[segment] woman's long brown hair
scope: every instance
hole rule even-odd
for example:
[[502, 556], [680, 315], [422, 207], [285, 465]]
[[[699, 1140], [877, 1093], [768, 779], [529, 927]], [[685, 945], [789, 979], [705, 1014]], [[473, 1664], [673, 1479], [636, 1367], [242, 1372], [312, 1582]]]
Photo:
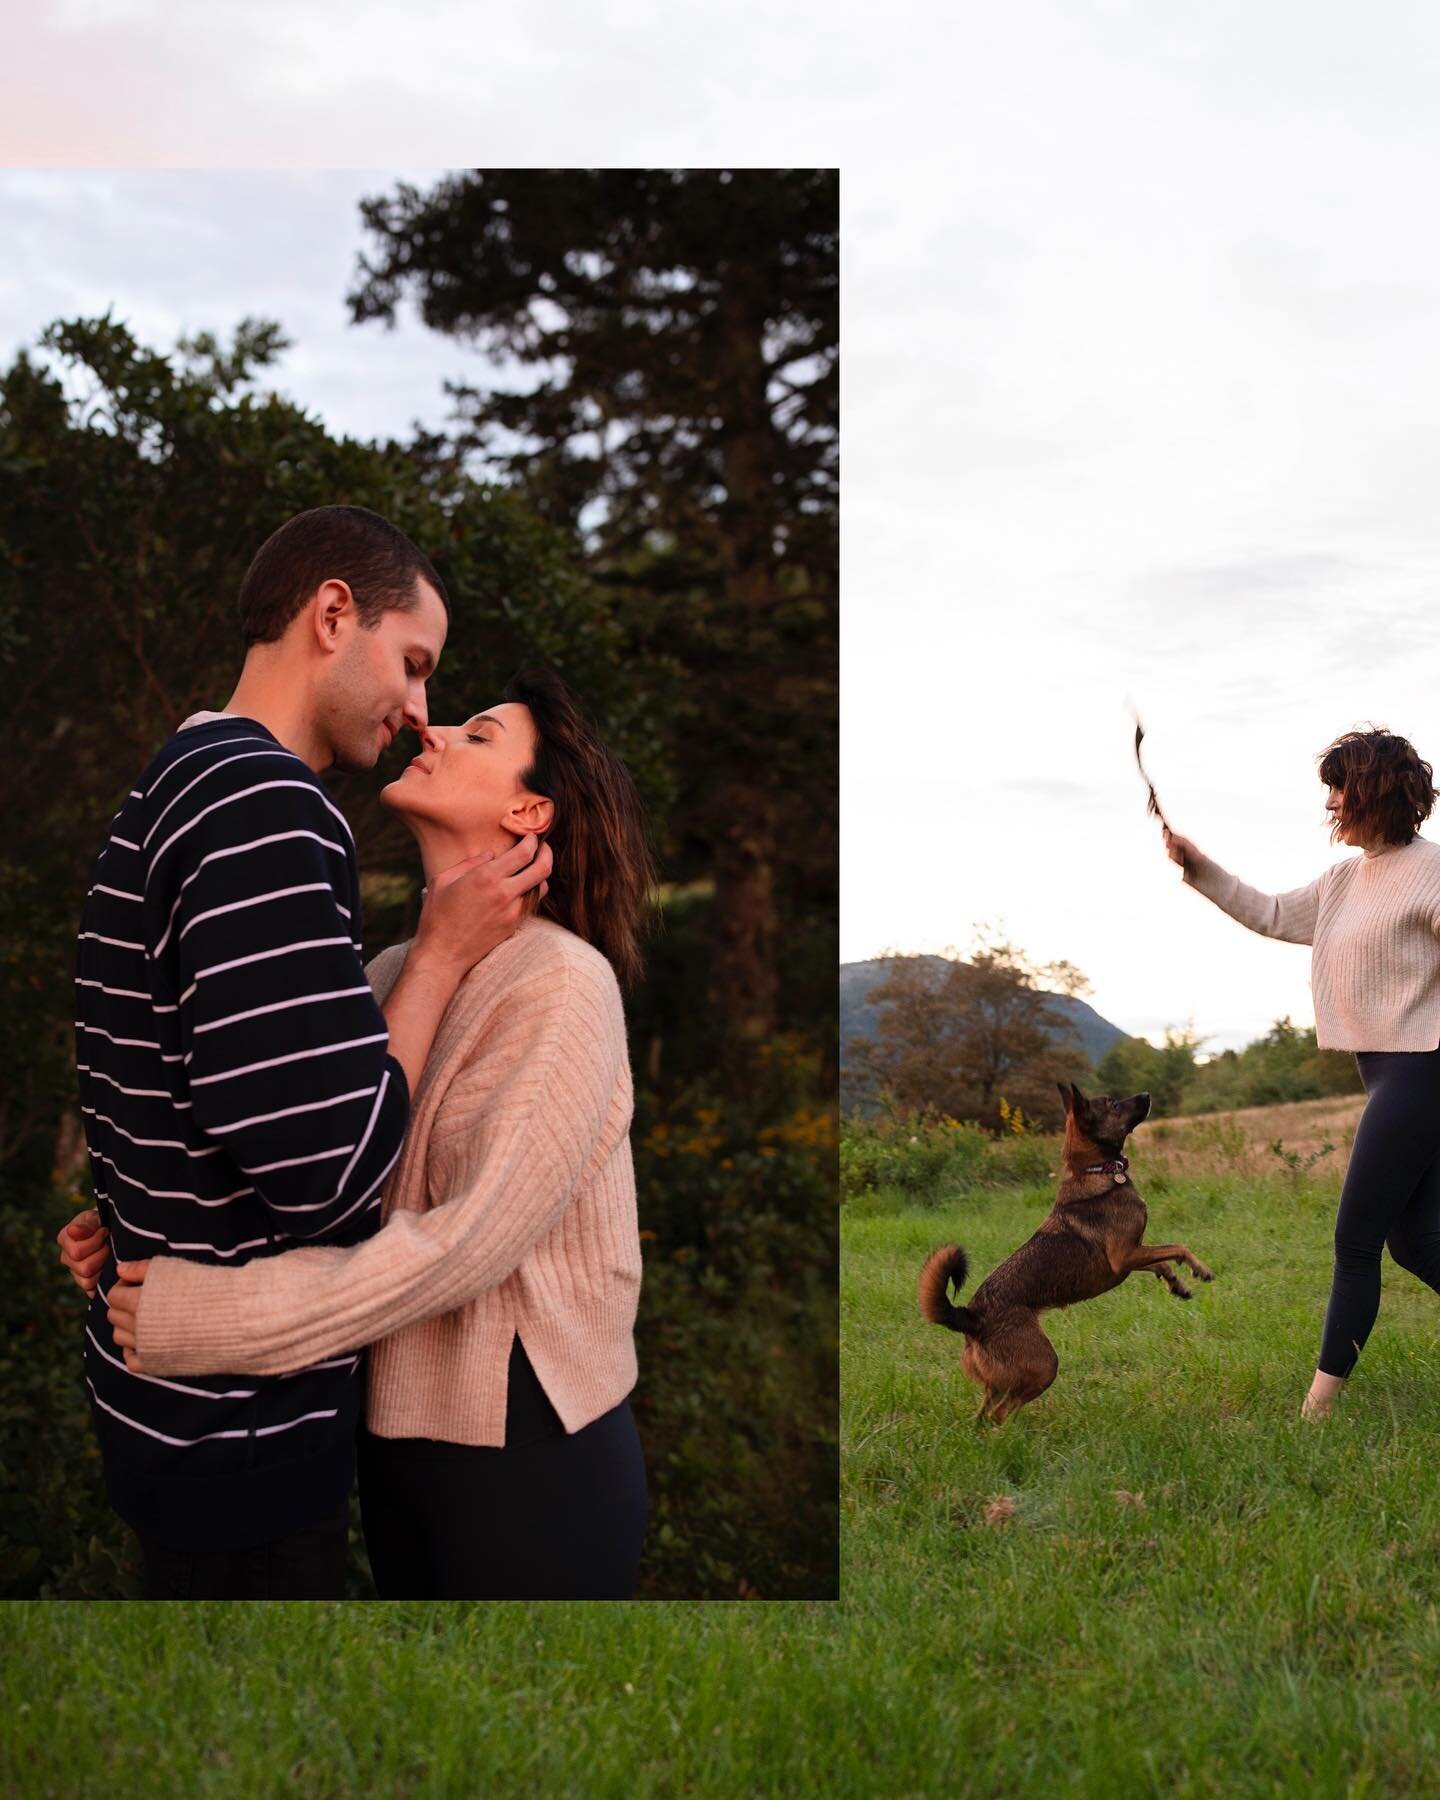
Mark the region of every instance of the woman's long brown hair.
[[536, 733], [536, 753], [522, 780], [527, 788], [554, 801], [554, 819], [545, 837], [553, 852], [554, 868], [538, 910], [602, 952], [610, 962], [622, 987], [633, 988], [643, 973], [641, 941], [654, 922], [654, 868], [640, 795], [625, 765], [608, 749], [564, 680], [550, 669], [523, 669], [506, 684], [502, 699], [529, 708]]

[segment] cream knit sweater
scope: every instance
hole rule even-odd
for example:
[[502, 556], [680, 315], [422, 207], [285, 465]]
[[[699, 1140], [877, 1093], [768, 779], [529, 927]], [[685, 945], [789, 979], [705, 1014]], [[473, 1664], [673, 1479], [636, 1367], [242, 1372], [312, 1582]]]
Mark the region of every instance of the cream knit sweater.
[[1241, 923], [1266, 936], [1313, 945], [1312, 987], [1319, 1047], [1351, 1051], [1429, 1051], [1440, 1047], [1440, 845], [1418, 837], [1403, 845], [1392, 845], [1341, 860], [1308, 885], [1273, 897], [1249, 887], [1203, 856], [1185, 870], [1185, 881]]
[[[624, 1399], [637, 1378], [633, 1337], [641, 1271], [629, 1138], [632, 1092], [620, 998], [611, 966], [598, 952], [552, 922], [531, 919], [466, 975], [444, 1015], [414, 1095], [405, 1144], [383, 1192], [384, 1226], [375, 1237], [348, 1249], [305, 1247], [229, 1269], [173, 1258], [152, 1259], [138, 1311], [137, 1348], [150, 1375], [285, 1373], [369, 1343], [367, 1420], [377, 1435], [499, 1447], [504, 1441], [508, 1355], [516, 1333], [568, 1433], [578, 1430]], [[383, 951], [366, 972], [382, 1005], [401, 970], [409, 945]]]

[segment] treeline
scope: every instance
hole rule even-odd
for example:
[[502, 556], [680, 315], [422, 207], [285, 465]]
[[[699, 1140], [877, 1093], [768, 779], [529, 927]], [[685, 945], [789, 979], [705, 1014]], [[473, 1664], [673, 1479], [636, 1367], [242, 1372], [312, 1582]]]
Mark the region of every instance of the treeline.
[[977, 1123], [992, 1131], [1008, 1130], [1017, 1107], [1025, 1120], [1057, 1126], [1063, 1114], [1057, 1091], [1058, 1081], [1083, 1080], [1091, 1073], [1089, 1060], [1058, 1000], [1084, 992], [1089, 983], [1070, 963], [1037, 964], [1011, 942], [981, 935], [968, 960], [950, 951], [943, 959], [899, 955], [883, 959], [886, 975], [869, 997], [877, 1019], [872, 1035], [851, 1040], [842, 1073], [842, 1100], [847, 1113], [868, 1113], [883, 1107]]
[[1151, 1092], [1152, 1116], [1198, 1114], [1316, 1099], [1363, 1091], [1352, 1055], [1318, 1048], [1314, 1028], [1299, 1028], [1287, 1017], [1275, 1022], [1267, 1034], [1239, 1051], [1228, 1050], [1199, 1061], [1203, 1041], [1186, 1031], [1169, 1031], [1158, 1048], [1141, 1038], [1127, 1038], [1107, 1052], [1095, 1074], [1101, 1091], [1117, 1093]]
[[1318, 1049], [1314, 1032], [1281, 1018], [1261, 1040], [1204, 1059], [1203, 1041], [1187, 1030], [1171, 1030], [1158, 1047], [1136, 1036], [1119, 1040], [1094, 1065], [1062, 1004], [1089, 988], [1085, 976], [1070, 963], [1037, 964], [1014, 944], [982, 937], [969, 957], [894, 956], [883, 959], [884, 975], [868, 996], [874, 1022], [868, 1035], [850, 1040], [842, 1067], [842, 1103], [850, 1116], [965, 1121], [1003, 1139], [1016, 1133], [1016, 1121], [1043, 1131], [1060, 1129], [1064, 1118], [1056, 1083], [1069, 1080], [1105, 1093], [1150, 1092], [1155, 1117], [1268, 1105], [1361, 1091], [1352, 1056]]

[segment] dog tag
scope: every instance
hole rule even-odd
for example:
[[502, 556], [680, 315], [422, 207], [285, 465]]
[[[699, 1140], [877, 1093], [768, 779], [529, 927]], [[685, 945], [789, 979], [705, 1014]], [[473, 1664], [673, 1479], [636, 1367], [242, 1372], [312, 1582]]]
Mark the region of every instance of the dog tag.
[[1128, 1177], [1123, 1173], [1117, 1171], [1114, 1175], [1114, 1180], [1117, 1185], [1124, 1185]]

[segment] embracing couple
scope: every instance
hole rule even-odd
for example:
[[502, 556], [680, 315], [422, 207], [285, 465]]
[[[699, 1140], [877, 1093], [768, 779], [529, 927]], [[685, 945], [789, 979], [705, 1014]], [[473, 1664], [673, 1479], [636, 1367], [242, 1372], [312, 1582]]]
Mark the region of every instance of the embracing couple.
[[[633, 1331], [641, 1272], [629, 1135], [632, 1095], [619, 983], [635, 979], [652, 875], [636, 788], [555, 675], [526, 674], [462, 724], [430, 726], [424, 691], [448, 633], [449, 601], [434, 566], [404, 534], [367, 509], [333, 505], [297, 515], [262, 545], [241, 585], [244, 670], [225, 710], [188, 718], [145, 768], [111, 824], [84, 907], [76, 969], [77, 1072], [97, 1204], [59, 1234], [63, 1260], [89, 1296], [84, 1369], [111, 1502], [141, 1539], [146, 1598], [339, 1598], [344, 1592], [349, 1491], [357, 1469], [366, 1545], [383, 1598], [626, 1598], [634, 1592], [646, 1514], [645, 1467], [627, 1399], [636, 1379]], [[380, 798], [414, 833], [428, 885], [416, 935], [361, 967], [360, 880], [351, 832], [317, 777], [326, 768], [369, 769], [404, 725], [419, 733], [420, 753]]]

